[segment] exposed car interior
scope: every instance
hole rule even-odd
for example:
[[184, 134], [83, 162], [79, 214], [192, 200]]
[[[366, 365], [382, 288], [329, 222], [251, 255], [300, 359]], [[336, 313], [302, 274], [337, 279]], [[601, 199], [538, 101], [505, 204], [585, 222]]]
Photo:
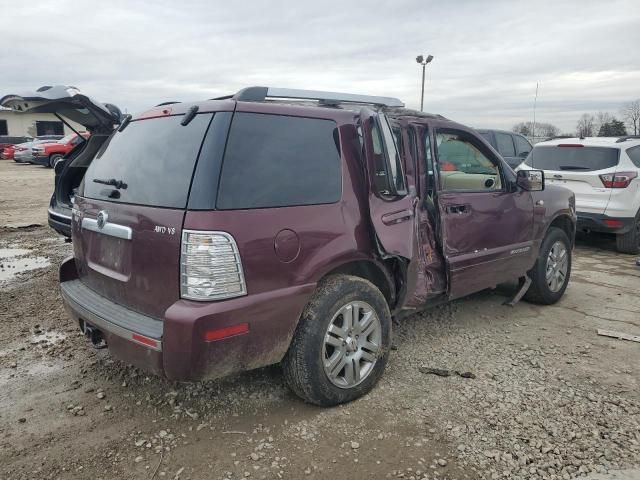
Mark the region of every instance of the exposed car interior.
[[468, 190], [481, 191], [485, 190], [494, 191], [502, 189], [502, 185], [499, 168], [492, 162], [474, 145], [457, 133], [437, 132], [436, 141], [439, 171], [442, 190], [447, 191]]

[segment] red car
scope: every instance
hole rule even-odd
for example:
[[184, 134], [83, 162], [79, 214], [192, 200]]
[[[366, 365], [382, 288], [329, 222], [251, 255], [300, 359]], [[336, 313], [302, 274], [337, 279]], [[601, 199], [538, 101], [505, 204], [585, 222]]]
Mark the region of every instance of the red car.
[[2, 136], [0, 136], [0, 158], [5, 159], [13, 159], [13, 154], [14, 152], [13, 147], [17, 144], [19, 144], [33, 140], [28, 137]]
[[9, 145], [4, 147], [1, 154], [0, 154], [2, 159], [6, 160], [10, 160], [14, 158], [14, 155], [16, 146], [14, 145]]
[[79, 144], [85, 140], [91, 135], [87, 132], [80, 132], [80, 136], [74, 133], [70, 134], [55, 142], [39, 144], [33, 148], [32, 158], [31, 163], [41, 165], [48, 166], [53, 168], [58, 160], [63, 158], [66, 154], [70, 152]]

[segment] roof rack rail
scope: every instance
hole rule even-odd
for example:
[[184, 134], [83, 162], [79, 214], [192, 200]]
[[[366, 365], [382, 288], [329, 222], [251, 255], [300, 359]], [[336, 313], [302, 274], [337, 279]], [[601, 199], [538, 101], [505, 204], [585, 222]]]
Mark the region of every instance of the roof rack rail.
[[617, 143], [621, 143], [631, 139], [640, 139], [640, 135], [629, 135], [627, 136], [623, 136], [617, 139], [616, 142]]
[[308, 100], [316, 100], [325, 105], [336, 105], [342, 103], [369, 104], [380, 106], [395, 107], [404, 107], [404, 103], [397, 98], [354, 94], [309, 90], [266, 87], [248, 87], [239, 91], [230, 98], [238, 101], [261, 102], [269, 98]]
[[173, 104], [182, 103], [178, 101], [168, 101], [160, 103], [155, 106], [156, 107], [164, 106]]

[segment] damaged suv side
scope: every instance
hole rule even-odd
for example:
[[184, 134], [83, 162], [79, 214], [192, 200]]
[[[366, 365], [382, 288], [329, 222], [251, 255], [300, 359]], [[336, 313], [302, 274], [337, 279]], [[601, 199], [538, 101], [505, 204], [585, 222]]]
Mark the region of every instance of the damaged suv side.
[[95, 153], [77, 190], [72, 215], [73, 256], [60, 265], [61, 292], [68, 311], [95, 343], [106, 343], [114, 357], [174, 380], [207, 379], [281, 362], [288, 386], [306, 401], [323, 406], [350, 401], [372, 389], [385, 369], [391, 344], [392, 319], [511, 280], [521, 280], [516, 296], [547, 305], [561, 299], [569, 280], [575, 223], [574, 194], [560, 187], [545, 188], [543, 173], [534, 169], [516, 174], [475, 131], [441, 117], [407, 110], [398, 99], [326, 92], [250, 87], [232, 96], [196, 103], [163, 105], [126, 120]]

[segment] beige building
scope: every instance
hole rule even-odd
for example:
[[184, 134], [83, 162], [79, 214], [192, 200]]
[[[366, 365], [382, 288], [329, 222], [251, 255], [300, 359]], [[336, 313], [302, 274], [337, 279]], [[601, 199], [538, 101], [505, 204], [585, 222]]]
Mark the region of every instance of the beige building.
[[[63, 124], [55, 115], [46, 113], [40, 114], [15, 112], [9, 109], [0, 108], [0, 135], [35, 137], [41, 135], [65, 135], [73, 132], [70, 128]], [[78, 131], [80, 132], [85, 130], [83, 126], [65, 119], [69, 123]]]

